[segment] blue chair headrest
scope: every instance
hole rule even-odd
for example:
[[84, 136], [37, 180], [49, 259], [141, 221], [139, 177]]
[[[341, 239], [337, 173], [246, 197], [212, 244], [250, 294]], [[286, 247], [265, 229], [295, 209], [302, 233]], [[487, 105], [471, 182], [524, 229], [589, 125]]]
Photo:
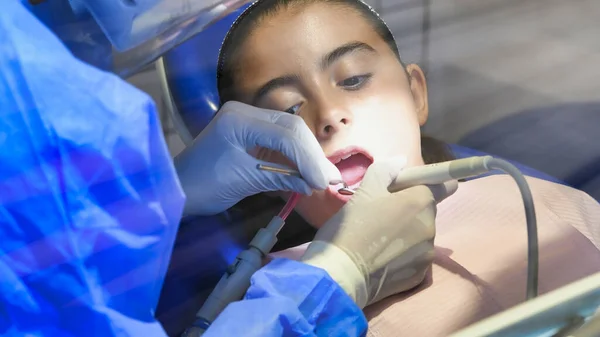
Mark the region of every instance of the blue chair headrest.
[[165, 54], [163, 58], [168, 85], [174, 102], [184, 123], [187, 127], [192, 137], [196, 137], [208, 124], [218, 110], [220, 102], [217, 87], [216, 73], [219, 53], [223, 40], [234, 22], [239, 16], [251, 4], [246, 4], [210, 26], [205, 30], [176, 48]]

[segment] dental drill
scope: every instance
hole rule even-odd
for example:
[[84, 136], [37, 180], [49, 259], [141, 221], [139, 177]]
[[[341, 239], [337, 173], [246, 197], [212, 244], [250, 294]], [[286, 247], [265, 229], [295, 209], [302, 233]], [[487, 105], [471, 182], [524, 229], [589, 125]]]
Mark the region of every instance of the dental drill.
[[[479, 156], [408, 168], [401, 170], [388, 188], [391, 194], [413, 186], [422, 185], [435, 185], [442, 184], [448, 181], [465, 179], [481, 175], [493, 170], [500, 170], [511, 176], [515, 181], [520, 191], [523, 200], [525, 211], [528, 242], [528, 257], [526, 295], [527, 300], [537, 297], [538, 291], [538, 280], [539, 258], [536, 214], [531, 191], [523, 174], [513, 165], [507, 161], [489, 156]], [[249, 249], [240, 253], [232, 265], [228, 269], [196, 316], [197, 319], [193, 326], [184, 333], [184, 337], [201, 336], [210, 324], [229, 303], [240, 300], [249, 288], [251, 275], [262, 266], [262, 258], [268, 255], [277, 241], [276, 236], [285, 223], [285, 219], [293, 209], [300, 195], [294, 193], [280, 214], [272, 219], [269, 224], [258, 232], [251, 242]], [[302, 177], [297, 170], [267, 165], [258, 165], [257, 169], [286, 175]], [[350, 195], [356, 193], [345, 184], [337, 191], [341, 194]]]
[[538, 293], [538, 281], [539, 259], [536, 213], [530, 188], [523, 174], [513, 165], [507, 161], [489, 156], [479, 156], [402, 169], [388, 189], [392, 193], [417, 185], [432, 185], [441, 184], [447, 181], [464, 179], [474, 177], [495, 170], [501, 170], [514, 179], [522, 196], [525, 212], [528, 243], [527, 251], [528, 257], [526, 295], [527, 300], [535, 298]]

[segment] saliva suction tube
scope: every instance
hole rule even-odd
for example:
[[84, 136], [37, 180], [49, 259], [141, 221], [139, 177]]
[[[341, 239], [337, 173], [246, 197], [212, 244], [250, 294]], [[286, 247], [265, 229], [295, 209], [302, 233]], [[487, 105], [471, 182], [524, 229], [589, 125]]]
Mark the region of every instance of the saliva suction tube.
[[[523, 174], [513, 165], [507, 161], [489, 156], [478, 156], [421, 166], [406, 168], [400, 171], [388, 189], [392, 193], [417, 185], [433, 185], [442, 184], [448, 181], [470, 178], [481, 175], [493, 170], [501, 170], [514, 179], [522, 196], [526, 218], [526, 223], [528, 243], [527, 252], [528, 256], [526, 294], [526, 299], [532, 299], [538, 296], [538, 280], [539, 258], [536, 214], [531, 191]], [[234, 262], [223, 276], [198, 313], [194, 325], [184, 333], [184, 337], [201, 336], [204, 332], [229, 303], [242, 299], [250, 284], [250, 278], [262, 265], [262, 260], [271, 250], [277, 241], [276, 237], [296, 204], [300, 196], [294, 192], [280, 213], [264, 228], [260, 229], [249, 245], [249, 249], [240, 253]], [[288, 175], [300, 176], [299, 171], [273, 166], [259, 165], [257, 169]], [[355, 192], [345, 184], [337, 193], [351, 195]]]
[[195, 337], [200, 336], [208, 329], [210, 325], [225, 308], [230, 303], [242, 299], [250, 284], [251, 277], [262, 265], [262, 261], [271, 251], [277, 241], [277, 235], [284, 225], [287, 218], [292, 212], [300, 198], [299, 193], [292, 193], [290, 197], [278, 215], [274, 217], [265, 228], [261, 228], [249, 244], [249, 249], [241, 252], [229, 267], [196, 315], [196, 320], [193, 325], [184, 332], [182, 337]]

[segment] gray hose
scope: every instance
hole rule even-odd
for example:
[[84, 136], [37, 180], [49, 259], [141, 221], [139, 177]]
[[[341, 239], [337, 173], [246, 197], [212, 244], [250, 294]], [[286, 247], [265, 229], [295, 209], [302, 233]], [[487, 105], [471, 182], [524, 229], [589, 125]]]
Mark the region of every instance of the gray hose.
[[527, 277], [526, 296], [527, 300], [537, 297], [538, 293], [539, 253], [536, 214], [531, 191], [525, 178], [521, 172], [513, 164], [501, 159], [494, 158], [489, 161], [488, 165], [489, 169], [498, 169], [503, 171], [512, 177], [518, 185], [523, 201], [525, 210], [528, 242], [528, 256]]

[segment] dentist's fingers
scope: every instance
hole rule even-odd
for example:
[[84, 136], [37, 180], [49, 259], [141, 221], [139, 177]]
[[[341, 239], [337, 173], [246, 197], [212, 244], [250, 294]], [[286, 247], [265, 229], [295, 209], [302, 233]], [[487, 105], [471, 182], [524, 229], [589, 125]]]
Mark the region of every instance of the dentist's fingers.
[[237, 102], [229, 102], [223, 105], [221, 118], [227, 118], [227, 114], [236, 117], [238, 123], [243, 123], [241, 137], [234, 140], [237, 144], [247, 150], [258, 146], [282, 153], [295, 164], [304, 179], [312, 188], [322, 190], [328, 187], [331, 181], [341, 181], [341, 175], [339, 171], [325, 156], [317, 140], [301, 117], [272, 110], [261, 109]]
[[[311, 195], [313, 191], [307, 182], [300, 177], [292, 175], [287, 175], [280, 173], [262, 170], [256, 169], [256, 174], [250, 177], [252, 185], [255, 185], [257, 190], [260, 189], [260, 192], [281, 191], [297, 192], [304, 195]], [[276, 166], [274, 164], [256, 159], [256, 165]]]
[[428, 186], [430, 189], [437, 203], [441, 202], [456, 192], [458, 188], [458, 181], [454, 180], [446, 182], [442, 184]]

